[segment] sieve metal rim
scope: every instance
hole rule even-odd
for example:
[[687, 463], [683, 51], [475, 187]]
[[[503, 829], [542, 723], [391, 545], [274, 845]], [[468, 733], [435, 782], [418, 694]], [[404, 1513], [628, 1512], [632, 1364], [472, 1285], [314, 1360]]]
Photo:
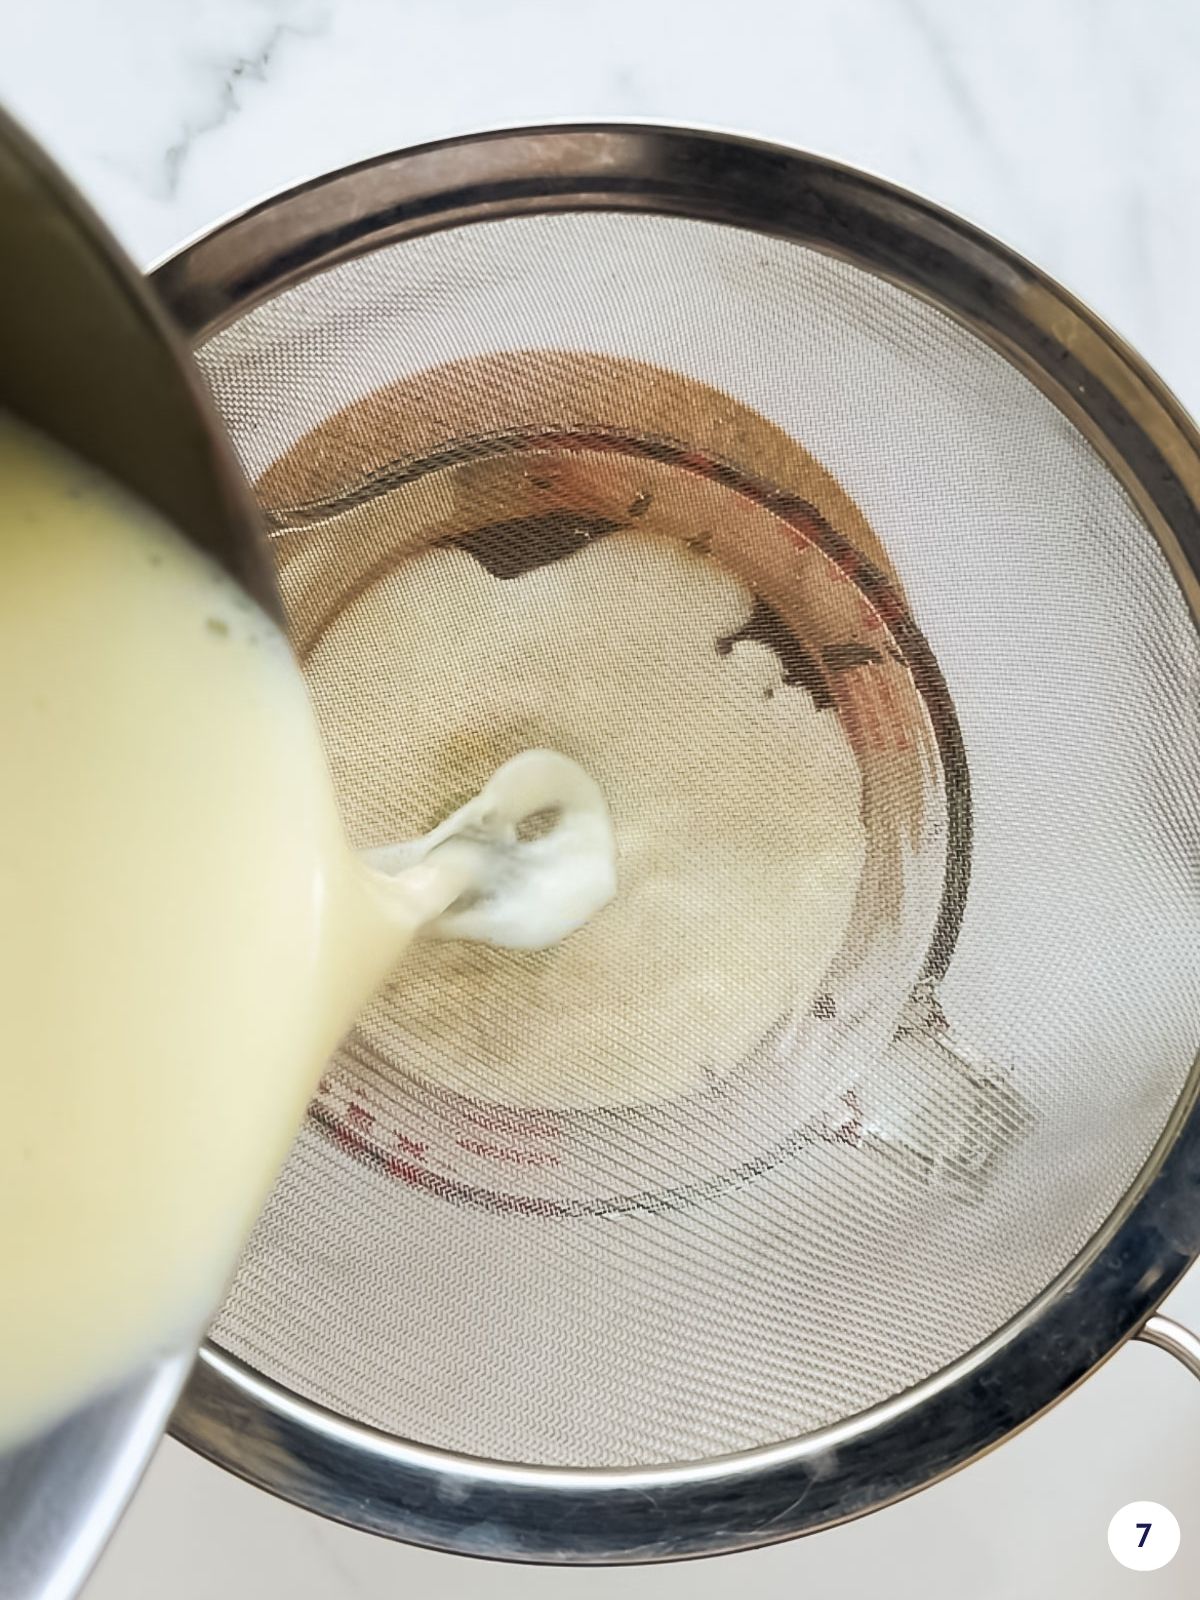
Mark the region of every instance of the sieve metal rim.
[[[746, 1548], [844, 1521], [913, 1492], [972, 1460], [1040, 1414], [1137, 1332], [1200, 1250], [1200, 1059], [1166, 1129], [1122, 1203], [1074, 1261], [1035, 1301], [982, 1345], [905, 1394], [815, 1434], [727, 1458], [641, 1470], [531, 1468], [480, 1460], [405, 1442], [340, 1419], [207, 1345], [171, 1425], [174, 1436], [256, 1484], [340, 1521], [436, 1548], [497, 1557], [580, 1563], [661, 1560]], [[853, 263], [933, 304], [1003, 354], [1083, 432], [1157, 536], [1196, 617], [1200, 620], [1200, 438], [1176, 400], [1116, 334], [1038, 270], [975, 228], [905, 190], [829, 160], [738, 136], [643, 124], [590, 123], [545, 126], [454, 138], [369, 161], [287, 191], [194, 241], [158, 267], [152, 280], [189, 335], [199, 343], [255, 304], [319, 270], [396, 241], [451, 227], [523, 215], [592, 210], [643, 212], [723, 224], [800, 243]]]

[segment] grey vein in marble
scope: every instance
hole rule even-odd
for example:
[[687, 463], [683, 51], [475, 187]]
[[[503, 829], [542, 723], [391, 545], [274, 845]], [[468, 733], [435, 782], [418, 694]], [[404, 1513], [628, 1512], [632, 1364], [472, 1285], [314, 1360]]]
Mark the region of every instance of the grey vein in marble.
[[186, 119], [179, 136], [166, 147], [160, 162], [160, 179], [154, 186], [158, 199], [173, 200], [179, 190], [185, 168], [198, 140], [224, 126], [242, 107], [241, 91], [247, 83], [265, 83], [283, 48], [292, 41], [318, 39], [328, 30], [331, 13], [327, 3], [313, 13], [311, 21], [283, 20], [271, 25], [256, 48], [248, 53], [236, 55], [220, 63], [215, 74], [216, 82], [211, 111]]
[[910, 19], [914, 39], [919, 40], [943, 88], [946, 98], [979, 152], [1012, 193], [1028, 205], [1028, 196], [1018, 179], [999, 139], [980, 107], [977, 90], [958, 58], [953, 40], [944, 26], [942, 14], [931, 15], [922, 0], [901, 0], [902, 11]]

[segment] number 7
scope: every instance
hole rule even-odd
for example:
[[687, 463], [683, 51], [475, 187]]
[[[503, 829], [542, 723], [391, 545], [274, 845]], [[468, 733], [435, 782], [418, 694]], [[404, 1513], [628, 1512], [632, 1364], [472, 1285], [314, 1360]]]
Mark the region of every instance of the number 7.
[[1143, 1547], [1152, 1525], [1151, 1523], [1139, 1523], [1134, 1526], [1142, 1530], [1141, 1537], [1138, 1542], [1138, 1549]]

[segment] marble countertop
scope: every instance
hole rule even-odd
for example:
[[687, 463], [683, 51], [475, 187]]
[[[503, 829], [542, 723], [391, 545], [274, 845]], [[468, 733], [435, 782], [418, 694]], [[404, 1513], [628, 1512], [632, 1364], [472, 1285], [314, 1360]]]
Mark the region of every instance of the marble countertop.
[[[42, 0], [0, 18], [0, 97], [58, 156], [138, 259], [147, 264], [222, 216], [299, 179], [390, 148], [468, 129], [552, 119], [615, 116], [726, 126], [805, 146], [875, 170], [964, 214], [1049, 269], [1141, 349], [1193, 411], [1200, 411], [1200, 299], [1192, 292], [1200, 243], [1200, 10], [1189, 0], [1011, 0], [1002, 7], [953, 0], [544, 0]], [[1200, 1590], [1200, 1390], [1162, 1354], [1140, 1347], [1124, 1351], [1074, 1396], [1000, 1452], [903, 1506], [800, 1544], [683, 1568], [563, 1573], [485, 1566], [389, 1545], [322, 1522], [249, 1489], [167, 1442], [87, 1592], [88, 1600], [202, 1600], [287, 1595], [289, 1600], [381, 1599], [400, 1592], [459, 1600], [717, 1597], [746, 1585], [764, 1600], [800, 1594], [843, 1600], [883, 1591], [893, 1600], [1121, 1597], [1140, 1581], [1113, 1562], [1104, 1539], [1109, 1516], [1125, 1502], [1151, 1498], [1172, 1507], [1184, 1530], [1180, 1556], [1153, 1581], [1162, 1600]], [[1200, 1279], [1193, 1273], [1169, 1303], [1176, 1315], [1200, 1324]]]
[[489, 125], [594, 116], [643, 117], [735, 128], [838, 156], [923, 192], [992, 231], [1059, 277], [1138, 346], [1193, 406], [1200, 405], [1200, 302], [1190, 291], [1200, 244], [1200, 106], [1194, 81], [1200, 60], [1200, 11], [1185, 0], [1012, 0], [1000, 9], [949, 0], [586, 0], [565, 9], [551, 0], [104, 0], [46, 0], [9, 13], [0, 36], [0, 93], [74, 174], [140, 261], [149, 262], [218, 218], [294, 181], [386, 149]]

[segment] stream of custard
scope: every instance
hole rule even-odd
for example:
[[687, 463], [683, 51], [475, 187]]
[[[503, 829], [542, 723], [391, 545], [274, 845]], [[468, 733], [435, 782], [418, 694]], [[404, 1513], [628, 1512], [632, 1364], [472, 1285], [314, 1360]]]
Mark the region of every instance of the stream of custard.
[[[468, 805], [424, 840], [360, 860], [345, 839], [304, 684], [283, 635], [227, 576], [151, 513], [83, 464], [0, 413], [0, 1041], [0, 1449], [19, 1442], [145, 1361], [195, 1340], [218, 1303], [242, 1243], [278, 1172], [321, 1068], [341, 1035], [420, 931], [538, 949], [570, 933], [613, 895], [613, 833], [601, 793], [580, 768], [548, 751], [516, 756]], [[521, 817], [551, 811], [561, 825], [529, 844], [517, 838]]]

